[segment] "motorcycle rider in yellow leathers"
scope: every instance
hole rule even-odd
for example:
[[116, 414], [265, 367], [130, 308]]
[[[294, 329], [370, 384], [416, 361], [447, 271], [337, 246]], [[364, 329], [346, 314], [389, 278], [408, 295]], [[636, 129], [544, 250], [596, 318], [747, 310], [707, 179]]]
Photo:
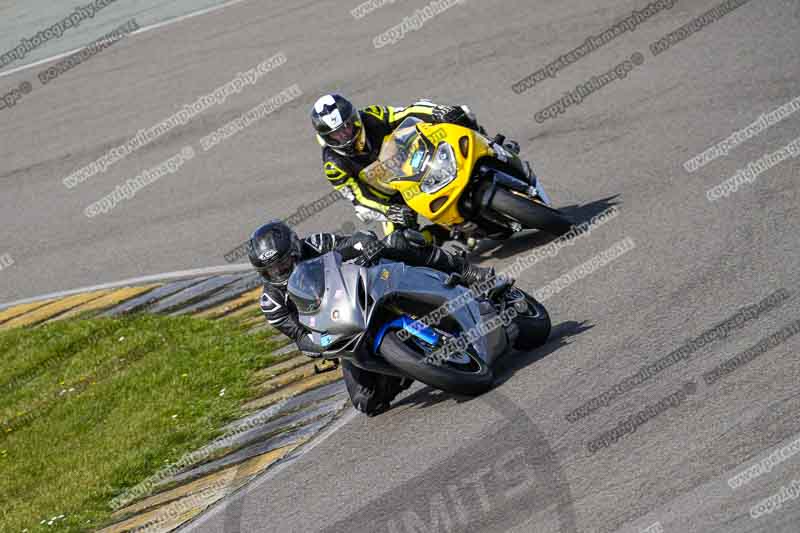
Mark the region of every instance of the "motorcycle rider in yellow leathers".
[[[417, 214], [405, 204], [401, 194], [391, 196], [377, 190], [364, 181], [362, 171], [377, 159], [384, 139], [407, 117], [414, 117], [428, 123], [450, 123], [470, 128], [484, 134], [485, 130], [478, 124], [474, 115], [467, 106], [438, 105], [428, 100], [420, 100], [407, 107], [374, 106], [358, 109], [346, 98], [337, 94], [326, 94], [316, 101], [311, 112], [311, 120], [322, 148], [323, 170], [329, 182], [354, 204], [357, 217], [363, 222], [383, 222], [384, 233], [388, 235], [398, 228], [418, 229]], [[449, 238], [449, 231], [434, 224], [423, 229], [422, 233], [429, 242], [440, 244]], [[503, 138], [499, 141], [507, 148], [519, 153], [519, 144]]]

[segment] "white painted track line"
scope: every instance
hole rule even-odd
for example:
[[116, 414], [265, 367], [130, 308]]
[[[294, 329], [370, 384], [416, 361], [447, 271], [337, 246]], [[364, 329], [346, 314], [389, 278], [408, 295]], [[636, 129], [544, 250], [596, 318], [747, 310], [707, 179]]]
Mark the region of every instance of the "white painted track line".
[[[248, 0], [229, 0], [228, 2], [183, 15], [146, 26], [128, 34], [129, 35], [136, 35], [181, 22], [185, 20], [204, 15], [247, 1]], [[4, 77], [33, 68], [37, 66], [61, 59], [77, 52], [85, 47], [81, 47], [66, 52], [55, 55], [5, 71], [0, 72], [0, 78]]]
[[225, 265], [221, 266], [186, 270], [145, 276], [87, 287], [52, 293], [20, 300], [0, 305], [0, 311], [18, 305], [49, 299], [60, 298], [85, 292], [139, 285], [162, 281], [170, 281], [185, 278], [207, 275], [214, 275], [247, 272], [253, 268], [249, 263], [239, 263], [241, 264]]

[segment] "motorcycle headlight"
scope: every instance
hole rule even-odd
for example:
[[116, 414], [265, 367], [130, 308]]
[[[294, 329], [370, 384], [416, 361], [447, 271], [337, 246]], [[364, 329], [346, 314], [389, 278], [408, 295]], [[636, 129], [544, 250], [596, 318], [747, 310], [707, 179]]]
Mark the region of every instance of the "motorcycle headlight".
[[429, 171], [420, 184], [420, 189], [426, 193], [434, 193], [441, 189], [451, 182], [456, 178], [457, 174], [456, 156], [451, 146], [447, 143], [441, 143], [438, 147], [429, 165]]

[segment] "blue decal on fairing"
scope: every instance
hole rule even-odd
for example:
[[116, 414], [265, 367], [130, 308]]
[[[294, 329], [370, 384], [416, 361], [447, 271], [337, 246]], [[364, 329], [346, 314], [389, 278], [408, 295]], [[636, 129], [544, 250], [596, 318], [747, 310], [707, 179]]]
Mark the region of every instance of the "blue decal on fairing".
[[439, 335], [429, 327], [405, 315], [383, 325], [377, 333], [373, 347], [373, 352], [377, 353], [379, 347], [386, 333], [391, 329], [404, 329], [410, 334], [432, 345], [436, 345], [439, 340]]

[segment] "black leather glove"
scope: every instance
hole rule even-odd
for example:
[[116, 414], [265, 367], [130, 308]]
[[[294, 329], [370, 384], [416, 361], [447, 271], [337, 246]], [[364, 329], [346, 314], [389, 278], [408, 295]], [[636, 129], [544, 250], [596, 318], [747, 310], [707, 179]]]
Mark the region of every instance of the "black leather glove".
[[320, 357], [325, 350], [323, 347], [316, 344], [312, 341], [310, 335], [304, 332], [303, 334], [298, 336], [295, 340], [295, 342], [299, 350], [305, 355], [309, 357], [316, 358]]
[[387, 219], [394, 224], [400, 227], [409, 228], [414, 228], [418, 227], [417, 218], [417, 214], [407, 206], [403, 205], [391, 205], [388, 209], [386, 216]]
[[449, 123], [458, 125], [482, 132], [484, 131], [478, 124], [475, 115], [464, 106], [437, 105], [432, 112], [432, 117], [435, 123]]

